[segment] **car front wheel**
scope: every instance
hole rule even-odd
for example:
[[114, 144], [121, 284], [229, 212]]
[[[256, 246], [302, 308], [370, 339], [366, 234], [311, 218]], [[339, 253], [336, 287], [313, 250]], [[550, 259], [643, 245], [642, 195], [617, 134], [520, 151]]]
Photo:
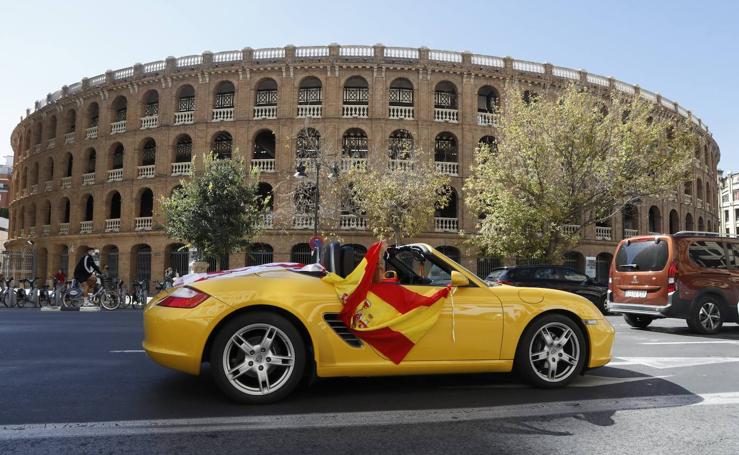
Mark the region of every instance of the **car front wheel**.
[[536, 387], [547, 388], [561, 387], [569, 383], [584, 368], [586, 348], [585, 339], [581, 329], [572, 319], [560, 314], [549, 314], [541, 317], [533, 322], [526, 331], [519, 342], [516, 357], [516, 369], [525, 381]]
[[291, 322], [279, 315], [267, 312], [245, 313], [228, 322], [218, 333], [211, 348], [210, 360], [215, 382], [227, 396], [236, 401], [247, 404], [260, 404], [278, 401], [292, 392], [299, 384], [305, 371], [306, 359], [306, 351], [305, 344], [298, 331]]

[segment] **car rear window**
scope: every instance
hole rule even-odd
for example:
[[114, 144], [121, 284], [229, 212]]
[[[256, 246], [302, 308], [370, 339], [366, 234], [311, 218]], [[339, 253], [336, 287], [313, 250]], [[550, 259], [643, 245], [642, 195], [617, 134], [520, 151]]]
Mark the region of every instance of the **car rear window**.
[[695, 241], [691, 243], [688, 249], [688, 253], [692, 261], [702, 268], [711, 268], [726, 269], [727, 267], [726, 257], [724, 251], [723, 244], [715, 241], [703, 240], [705, 241]]
[[521, 281], [531, 279], [532, 272], [531, 269], [523, 268], [516, 269], [509, 269], [507, 275], [507, 279], [514, 281]]
[[660, 271], [665, 268], [669, 254], [667, 242], [662, 239], [656, 242], [651, 240], [626, 242], [621, 245], [615, 259], [616, 267], [617, 271]]

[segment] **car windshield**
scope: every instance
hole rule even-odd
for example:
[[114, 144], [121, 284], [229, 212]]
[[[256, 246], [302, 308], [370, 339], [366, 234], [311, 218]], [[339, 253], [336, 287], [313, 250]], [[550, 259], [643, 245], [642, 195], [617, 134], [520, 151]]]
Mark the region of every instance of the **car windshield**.
[[615, 260], [616, 267], [618, 271], [660, 271], [664, 269], [666, 265], [668, 257], [668, 245], [664, 238], [657, 241], [651, 239], [646, 240], [626, 242], [622, 244], [617, 253]]
[[506, 271], [506, 269], [497, 269], [499, 270], [494, 270], [488, 274], [486, 278], [484, 279], [487, 281], [496, 281], [502, 277]]

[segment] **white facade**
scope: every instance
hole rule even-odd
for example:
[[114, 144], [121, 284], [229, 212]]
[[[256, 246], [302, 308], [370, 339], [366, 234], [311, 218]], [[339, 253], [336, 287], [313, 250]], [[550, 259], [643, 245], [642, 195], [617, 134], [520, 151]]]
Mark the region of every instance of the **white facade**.
[[739, 171], [733, 171], [725, 175], [721, 175], [719, 179], [719, 185], [720, 189], [719, 194], [719, 211], [720, 223], [721, 229], [718, 231], [723, 234], [737, 235], [739, 231]]

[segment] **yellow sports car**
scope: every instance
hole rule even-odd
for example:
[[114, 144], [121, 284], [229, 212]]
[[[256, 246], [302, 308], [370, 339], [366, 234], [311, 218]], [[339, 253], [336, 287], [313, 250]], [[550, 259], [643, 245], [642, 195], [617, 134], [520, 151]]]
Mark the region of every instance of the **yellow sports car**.
[[[591, 302], [580, 296], [556, 290], [487, 285], [474, 274], [425, 243], [387, 248], [373, 275], [373, 298], [389, 301], [401, 295], [406, 303], [395, 304], [392, 322], [367, 331], [363, 323], [385, 316], [367, 312], [383, 310], [378, 303], [371, 307], [369, 298], [347, 319], [343, 311], [354, 296], [340, 293], [342, 277], [359, 277], [369, 284], [359, 269], [367, 263], [367, 257], [357, 266], [351, 247], [331, 244], [320, 265], [270, 264], [205, 276], [188, 274], [181, 284], [154, 297], [144, 311], [145, 339], [142, 346], [153, 360], [164, 366], [192, 374], [200, 374], [202, 362], [209, 362], [216, 383], [230, 398], [243, 403], [269, 403], [285, 397], [303, 380], [316, 377], [502, 372], [517, 370], [523, 379], [535, 386], [549, 388], [565, 385], [587, 369], [603, 366], [610, 361], [615, 330]], [[419, 310], [419, 302], [429, 302]]]

